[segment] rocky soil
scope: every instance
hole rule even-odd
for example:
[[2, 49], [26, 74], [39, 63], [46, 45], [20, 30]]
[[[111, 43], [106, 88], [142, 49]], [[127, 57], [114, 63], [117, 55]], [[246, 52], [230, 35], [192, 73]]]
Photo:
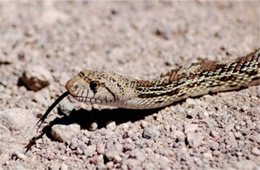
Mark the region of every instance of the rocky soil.
[[[12, 1], [3, 0], [0, 5], [0, 169], [49, 169], [53, 170], [86, 169], [221, 169], [260, 169], [260, 85], [237, 91], [221, 93], [190, 99], [158, 110], [127, 110], [95, 105], [79, 103], [70, 98], [66, 98], [52, 112], [38, 132], [34, 125], [50, 105], [65, 90], [64, 86], [66, 81], [83, 69], [110, 71], [140, 79], [149, 79], [178, 66], [202, 60], [227, 60], [242, 56], [260, 47], [260, 3], [256, 1], [234, 2], [203, 2], [199, 1], [171, 2], [167, 1], [157, 2], [138, 1], [130, 2], [118, 2]], [[39, 134], [43, 128], [44, 133], [25, 155], [24, 148], [31, 138]]]

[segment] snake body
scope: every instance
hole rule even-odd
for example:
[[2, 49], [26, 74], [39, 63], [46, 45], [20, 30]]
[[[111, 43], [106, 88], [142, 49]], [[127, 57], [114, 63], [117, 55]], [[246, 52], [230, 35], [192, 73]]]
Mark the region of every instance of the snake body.
[[72, 96], [79, 101], [112, 106], [131, 109], [148, 109], [157, 108], [169, 105], [175, 102], [191, 97], [199, 96], [210, 93], [215, 93], [223, 91], [236, 90], [250, 86], [260, 84], [260, 48], [254, 52], [242, 57], [226, 62], [205, 61], [205, 62], [191, 64], [187, 66], [177, 68], [159, 76], [149, 81], [139, 80], [129, 77], [124, 76], [111, 72], [99, 72], [87, 70], [83, 70], [77, 75], [66, 83], [66, 88], [71, 96]]

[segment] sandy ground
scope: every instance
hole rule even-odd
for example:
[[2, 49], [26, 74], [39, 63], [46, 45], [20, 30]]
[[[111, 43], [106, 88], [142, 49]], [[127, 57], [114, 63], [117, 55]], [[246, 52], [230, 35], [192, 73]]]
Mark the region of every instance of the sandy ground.
[[[141, 79], [149, 79], [175, 67], [204, 59], [215, 60], [226, 60], [245, 55], [260, 47], [260, 3], [255, 1], [239, 2], [202, 2], [198, 1], [176, 2], [143, 2], [139, 1], [131, 2], [73, 2], [49, 1], [41, 2], [25, 1], [13, 2], [1, 1], [0, 8], [0, 149], [0, 166], [4, 169], [130, 169], [254, 169], [260, 168], [260, 86], [251, 87], [243, 90], [203, 96], [199, 98], [190, 99], [159, 110], [143, 111], [115, 109], [106, 108], [102, 106], [83, 104], [66, 100], [58, 108], [55, 108], [44, 124], [47, 134], [40, 138], [27, 154], [23, 153], [24, 147], [32, 137], [36, 134], [35, 123], [53, 101], [65, 90], [64, 85], [68, 79], [83, 69], [111, 71]], [[43, 83], [39, 85], [42, 89], [34, 91], [24, 85], [21, 80], [25, 75], [35, 73]], [[57, 115], [58, 109], [60, 113], [68, 112], [69, 116]], [[49, 123], [53, 124], [52, 131], [50, 128]]]

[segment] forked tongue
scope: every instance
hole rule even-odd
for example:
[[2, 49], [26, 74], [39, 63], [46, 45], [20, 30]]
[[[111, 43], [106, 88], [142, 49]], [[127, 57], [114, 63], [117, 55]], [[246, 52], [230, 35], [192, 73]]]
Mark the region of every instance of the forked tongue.
[[67, 90], [66, 92], [65, 92], [57, 98], [54, 102], [46, 111], [41, 118], [36, 124], [35, 126], [39, 125], [38, 126], [38, 128], [36, 129], [39, 129], [42, 124], [47, 117], [48, 115], [59, 102], [64, 98], [70, 94]]

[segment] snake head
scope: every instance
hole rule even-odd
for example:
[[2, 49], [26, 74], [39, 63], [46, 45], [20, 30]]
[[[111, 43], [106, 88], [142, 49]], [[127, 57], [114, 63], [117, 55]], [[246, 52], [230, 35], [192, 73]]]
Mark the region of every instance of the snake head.
[[105, 72], [107, 73], [87, 70], [83, 70], [74, 77], [67, 82], [65, 86], [68, 91], [70, 94], [72, 96], [77, 100], [81, 102], [85, 102], [99, 104], [103, 104], [113, 106], [117, 106], [118, 102], [125, 98], [124, 93], [122, 93], [122, 89], [126, 86], [125, 81], [120, 81], [124, 77], [111, 72]]

